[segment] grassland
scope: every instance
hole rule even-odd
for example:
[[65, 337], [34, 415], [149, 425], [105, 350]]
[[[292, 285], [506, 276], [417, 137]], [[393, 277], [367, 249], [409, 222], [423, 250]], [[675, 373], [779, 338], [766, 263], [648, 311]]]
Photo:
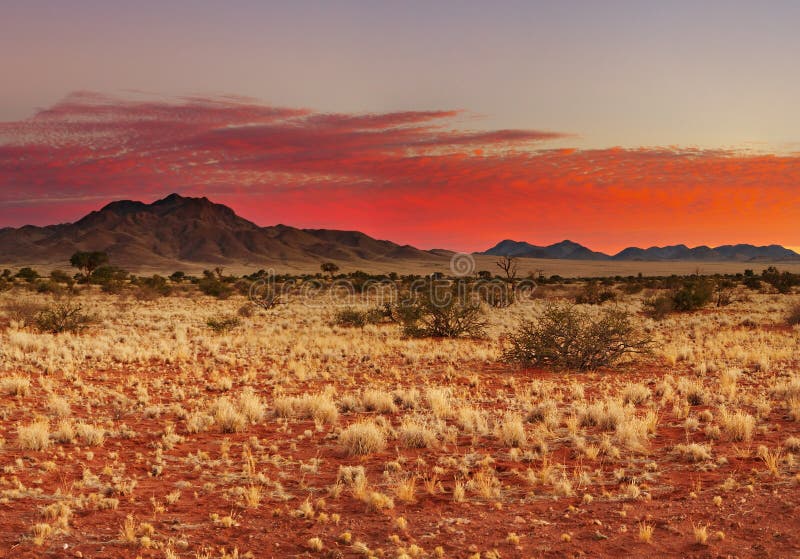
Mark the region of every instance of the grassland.
[[[347, 329], [334, 324], [337, 300], [288, 298], [269, 311], [254, 307], [240, 294], [222, 301], [190, 290], [166, 297], [145, 298], [101, 293], [96, 286], [82, 286], [70, 301], [95, 320], [80, 332], [55, 334], [39, 331], [26, 316], [26, 308], [57, 303], [52, 297], [17, 286], [0, 294], [0, 498], [0, 557], [269, 557], [490, 558], [590, 556], [794, 557], [800, 552], [797, 518], [800, 489], [800, 331], [785, 320], [800, 296], [735, 289], [732, 304], [652, 320], [641, 313], [646, 291], [606, 303], [632, 312], [638, 328], [654, 340], [654, 353], [591, 372], [520, 369], [500, 360], [508, 335], [522, 319], [537, 317], [548, 301], [543, 297], [488, 311], [484, 339], [406, 339], [394, 323]], [[229, 328], [212, 330], [208, 319], [236, 315]], [[566, 289], [551, 288], [547, 300], [570, 296]]]

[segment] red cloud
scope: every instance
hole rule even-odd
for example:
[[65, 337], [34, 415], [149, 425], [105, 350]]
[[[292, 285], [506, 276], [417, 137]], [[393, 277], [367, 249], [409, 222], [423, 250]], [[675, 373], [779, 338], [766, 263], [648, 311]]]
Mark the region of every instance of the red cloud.
[[542, 143], [570, 137], [556, 132], [517, 130], [475, 131], [456, 127], [460, 111], [414, 111], [364, 115], [324, 114], [307, 110], [265, 106], [246, 98], [185, 98], [172, 101], [129, 101], [80, 92], [22, 122], [0, 123], [0, 226], [74, 219], [112, 198], [150, 199], [173, 191], [210, 196], [260, 224], [283, 222], [297, 226], [360, 229], [378, 237], [430, 247], [481, 249], [505, 237], [546, 243], [570, 237], [598, 249], [613, 250], [631, 244], [756, 242], [800, 245], [796, 227], [800, 213], [800, 156], [747, 155], [730, 151], [669, 148], [584, 150], [540, 148]]

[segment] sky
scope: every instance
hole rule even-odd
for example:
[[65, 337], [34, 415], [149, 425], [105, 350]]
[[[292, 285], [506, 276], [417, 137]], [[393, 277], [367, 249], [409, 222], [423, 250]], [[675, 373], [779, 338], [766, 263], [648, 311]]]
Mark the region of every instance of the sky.
[[152, 201], [173, 192], [208, 196], [258, 224], [359, 230], [376, 237], [426, 248], [483, 250], [505, 238], [544, 244], [570, 239], [608, 253], [633, 245], [756, 243], [800, 247], [800, 74], [797, 70], [799, 2], [677, 1], [586, 1], [296, 2], [176, 0], [138, 2], [1, 0], [0, 13], [0, 227], [72, 221], [116, 198]]

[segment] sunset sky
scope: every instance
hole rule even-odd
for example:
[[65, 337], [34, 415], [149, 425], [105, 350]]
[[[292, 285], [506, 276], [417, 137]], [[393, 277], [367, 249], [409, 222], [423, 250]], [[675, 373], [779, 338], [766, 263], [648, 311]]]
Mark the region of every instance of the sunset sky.
[[506, 237], [546, 245], [567, 238], [609, 253], [631, 245], [756, 243], [800, 247], [800, 75], [798, 71], [800, 2], [511, 1], [393, 2], [139, 1], [3, 1], [0, 19], [0, 227], [73, 221], [110, 201], [125, 198], [150, 202], [172, 192], [207, 196], [259, 224], [359, 230], [376, 237], [426, 248], [483, 250]]

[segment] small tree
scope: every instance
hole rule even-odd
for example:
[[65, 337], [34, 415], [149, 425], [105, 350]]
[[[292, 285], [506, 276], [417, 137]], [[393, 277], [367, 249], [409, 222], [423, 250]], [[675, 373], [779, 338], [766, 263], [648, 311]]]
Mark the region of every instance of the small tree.
[[572, 305], [562, 305], [550, 304], [537, 320], [523, 322], [519, 330], [510, 336], [511, 346], [504, 354], [504, 360], [528, 366], [538, 366], [582, 370], [592, 370], [613, 364], [626, 354], [648, 352], [651, 343], [649, 339], [639, 335], [627, 312], [611, 308], [604, 309], [599, 315], [595, 316]]
[[516, 279], [517, 271], [517, 261], [516, 257], [505, 255], [500, 258], [495, 264], [503, 271], [507, 281], [513, 285]]
[[512, 256], [506, 255], [497, 260], [496, 265], [505, 273], [505, 279], [507, 283], [506, 288], [506, 293], [502, 300], [506, 303], [502, 306], [506, 306], [514, 303], [515, 285], [517, 273], [517, 259]]
[[335, 273], [339, 271], [339, 266], [334, 263], [330, 262], [326, 262], [321, 264], [320, 268], [323, 273], [329, 274], [330, 278], [333, 279]]
[[99, 251], [87, 252], [77, 251], [79, 252], [74, 253], [70, 259], [70, 264], [83, 273], [85, 282], [88, 282], [91, 275], [94, 270], [103, 265], [108, 263], [109, 259], [107, 253]]

